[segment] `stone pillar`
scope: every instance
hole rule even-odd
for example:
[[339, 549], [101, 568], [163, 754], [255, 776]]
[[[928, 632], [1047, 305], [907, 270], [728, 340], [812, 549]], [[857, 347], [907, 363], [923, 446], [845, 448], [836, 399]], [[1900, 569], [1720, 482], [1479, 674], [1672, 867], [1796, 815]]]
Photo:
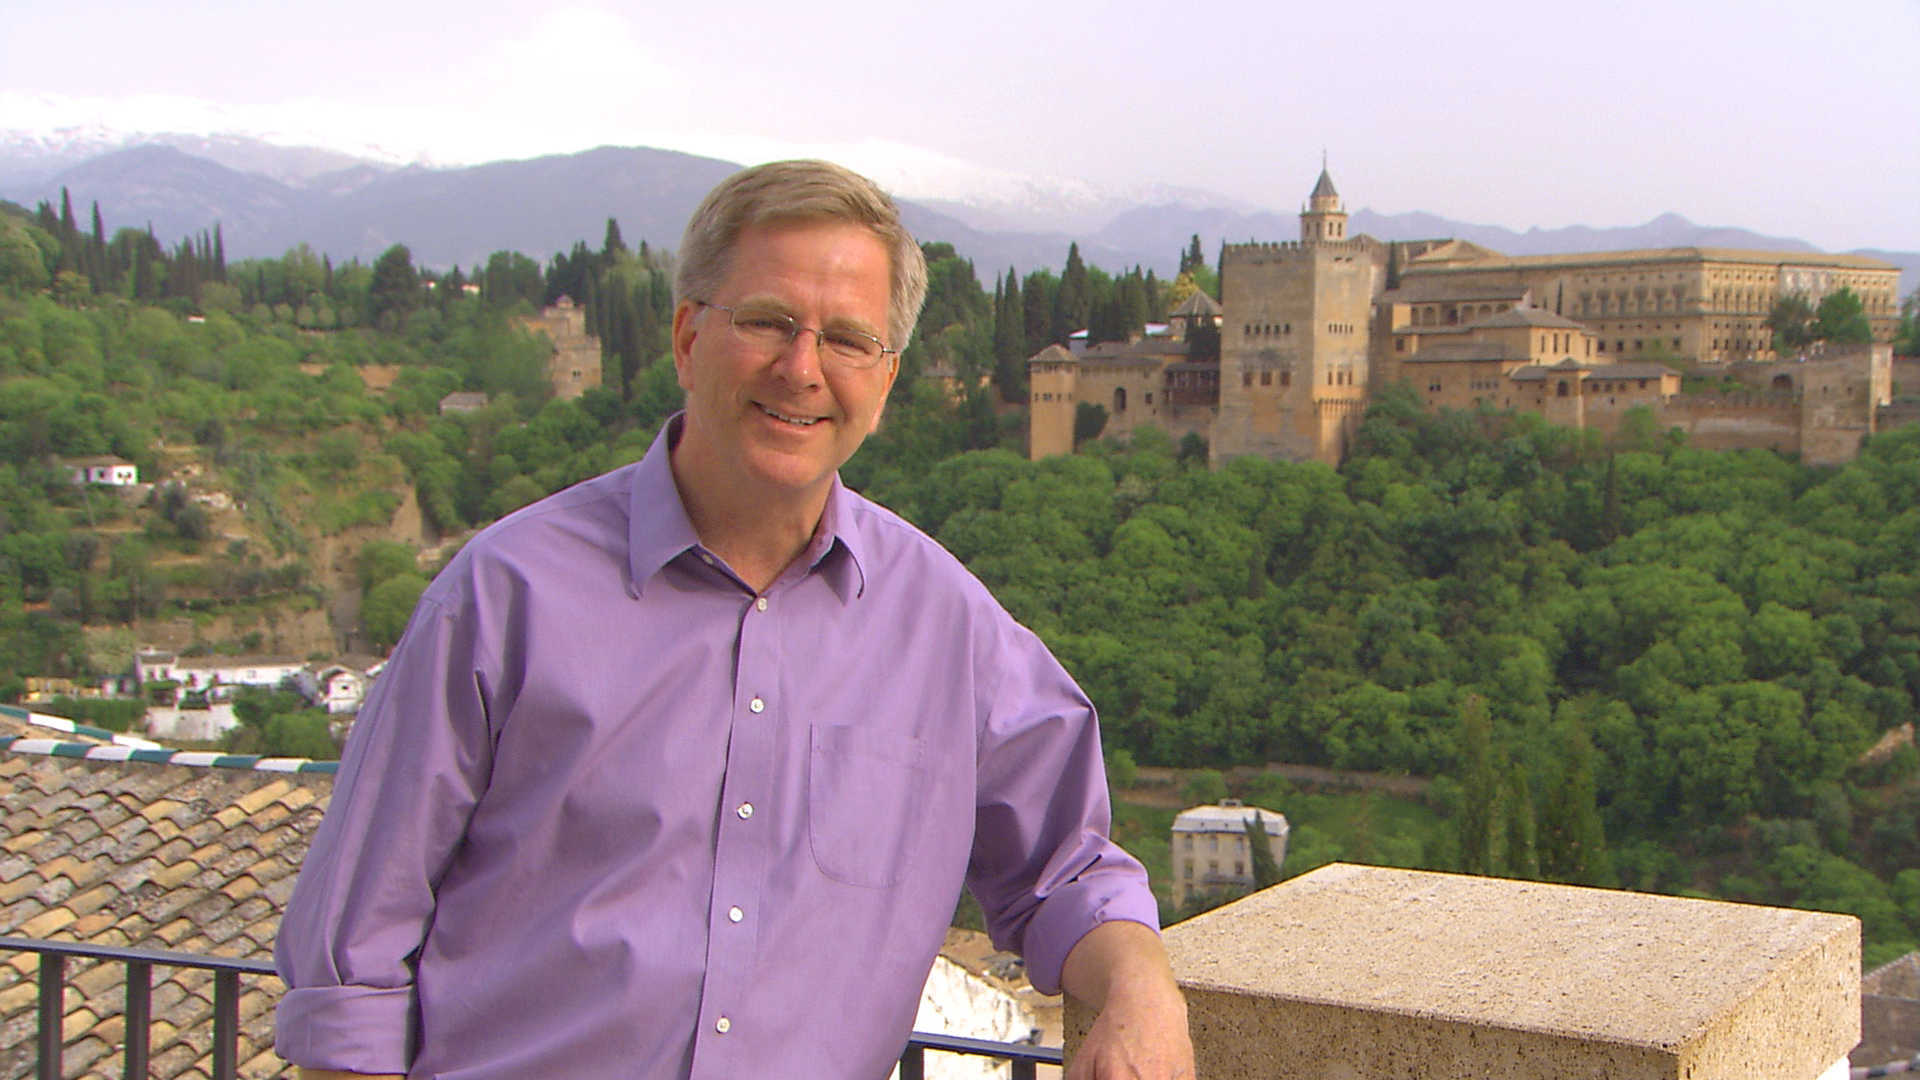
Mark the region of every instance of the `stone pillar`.
[[[1187, 994], [1201, 1080], [1405, 1080], [1810, 1080], [1845, 1071], [1845, 1055], [1860, 1040], [1860, 923], [1850, 916], [1490, 878], [1333, 864], [1171, 927], [1165, 936], [1176, 974]], [[1089, 1020], [1086, 1009], [1069, 1000], [1066, 1026], [1069, 1061]]]

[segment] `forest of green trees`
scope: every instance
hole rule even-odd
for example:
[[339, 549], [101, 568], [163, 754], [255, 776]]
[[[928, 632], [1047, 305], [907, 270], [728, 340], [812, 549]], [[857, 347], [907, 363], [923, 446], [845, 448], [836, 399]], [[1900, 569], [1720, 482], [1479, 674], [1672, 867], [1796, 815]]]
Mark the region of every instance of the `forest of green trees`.
[[[928, 244], [933, 291], [882, 429], [842, 475], [942, 541], [1049, 643], [1099, 706], [1114, 768], [1300, 763], [1434, 778], [1428, 801], [1451, 823], [1448, 842], [1420, 856], [1428, 866], [1853, 911], [1865, 920], [1870, 962], [1920, 942], [1920, 757], [1910, 745], [1866, 758], [1883, 733], [1916, 719], [1920, 672], [1920, 427], [1878, 434], [1849, 466], [1816, 470], [1770, 452], [1698, 452], [1640, 415], [1611, 441], [1509, 412], [1424, 414], [1410, 392], [1380, 394], [1341, 467], [1242, 458], [1213, 470], [1198, 439], [1177, 445], [1155, 431], [1034, 464], [1022, 455], [1024, 358], [1081, 326], [1115, 339], [1217, 279], [1194, 242], [1175, 281], [1088, 268], [1071, 248], [1062, 270], [980, 277], [949, 245]], [[503, 251], [469, 273], [423, 270], [397, 245], [368, 268], [297, 248], [281, 258], [226, 262], [219, 231], [166, 250], [144, 233], [81, 227], [68, 208], [0, 208], [0, 690], [11, 699], [27, 675], [102, 676], [125, 662], [96, 648], [100, 632], [159, 615], [321, 604], [313, 539], [388, 520], [409, 490], [435, 532], [453, 537], [547, 493], [639, 456], [680, 396], [665, 350], [670, 256], [608, 232], [546, 261]], [[562, 294], [582, 300], [605, 352], [606, 385], [574, 401], [551, 400], [543, 377], [547, 346], [513, 320]], [[360, 550], [363, 632], [390, 644], [426, 580], [409, 547], [386, 539]], [[97, 453], [128, 458], [158, 486], [139, 504], [65, 483], [58, 460]], [[313, 738], [313, 727], [279, 723], [298, 703], [250, 697], [241, 748]], [[249, 539], [217, 536], [187, 483], [187, 461], [244, 507]], [[956, 399], [915, 373], [934, 367], [992, 383]], [[481, 411], [441, 416], [437, 402], [453, 389], [490, 395]], [[357, 368], [397, 366], [391, 390], [369, 392]]]

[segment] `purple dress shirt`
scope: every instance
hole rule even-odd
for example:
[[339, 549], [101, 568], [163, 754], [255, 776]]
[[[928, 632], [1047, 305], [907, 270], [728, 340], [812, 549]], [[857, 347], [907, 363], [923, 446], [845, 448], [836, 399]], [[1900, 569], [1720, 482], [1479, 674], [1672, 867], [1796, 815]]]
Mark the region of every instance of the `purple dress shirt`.
[[673, 484], [667, 454], [673, 421], [642, 460], [507, 516], [469, 543], [427, 590], [353, 728], [329, 811], [316, 835], [280, 928], [276, 962], [290, 988], [277, 1012], [277, 1050], [303, 1066], [452, 1078], [883, 1077], [899, 1054], [963, 882], [981, 901], [997, 944], [1022, 951], [1036, 987], [1055, 990], [1067, 951], [1098, 922], [1157, 920], [1142, 868], [1108, 839], [1109, 809], [1093, 708], [1048, 651], [940, 546], [890, 512], [835, 483], [808, 552], [758, 596], [699, 544]]

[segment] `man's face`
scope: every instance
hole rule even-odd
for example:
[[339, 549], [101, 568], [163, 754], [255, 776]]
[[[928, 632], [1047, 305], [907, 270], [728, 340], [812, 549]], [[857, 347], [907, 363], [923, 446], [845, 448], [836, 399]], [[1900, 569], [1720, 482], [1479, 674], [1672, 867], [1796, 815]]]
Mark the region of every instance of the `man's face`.
[[[675, 457], [696, 489], [718, 484], [771, 499], [823, 498], [834, 473], [878, 425], [882, 408], [897, 371], [897, 358], [890, 353], [871, 369], [853, 369], [823, 354], [813, 333], [803, 331], [778, 351], [755, 347], [733, 333], [728, 312], [687, 300], [675, 312], [673, 338], [678, 381], [686, 393], [686, 424]], [[881, 239], [862, 226], [837, 221], [760, 225], [742, 232], [732, 250], [729, 273], [715, 295], [697, 298], [713, 305], [784, 313], [806, 327], [858, 330], [886, 341], [891, 278], [889, 254]]]

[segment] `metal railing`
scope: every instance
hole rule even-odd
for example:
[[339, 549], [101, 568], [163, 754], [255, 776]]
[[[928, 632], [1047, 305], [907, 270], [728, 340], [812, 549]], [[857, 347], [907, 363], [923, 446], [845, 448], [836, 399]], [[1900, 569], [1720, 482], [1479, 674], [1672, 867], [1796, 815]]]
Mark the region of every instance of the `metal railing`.
[[1062, 1048], [1019, 1043], [1005, 1043], [940, 1034], [913, 1032], [900, 1062], [899, 1080], [924, 1080], [924, 1053], [928, 1050], [968, 1055], [993, 1057], [1010, 1062], [1013, 1080], [1035, 1080], [1038, 1064], [1062, 1065], [1063, 1059]]
[[[212, 971], [214, 980], [212, 1080], [237, 1080], [240, 975], [276, 975], [270, 962], [180, 952], [126, 948], [0, 936], [0, 949], [38, 954], [37, 1080], [61, 1080], [64, 1039], [66, 964], [70, 957], [122, 963], [125, 967], [125, 1035], [123, 1076], [149, 1076], [152, 1011], [152, 969], [156, 966]], [[993, 1057], [1010, 1062], [1014, 1080], [1034, 1080], [1038, 1064], [1062, 1064], [1062, 1048], [1000, 1042], [914, 1031], [900, 1060], [900, 1080], [924, 1080], [926, 1051]]]
[[275, 975], [274, 966], [269, 962], [158, 950], [134, 949], [0, 936], [0, 948], [38, 954], [37, 1080], [60, 1080], [62, 1073], [64, 1006], [67, 960], [72, 957], [121, 962], [125, 967], [125, 1034], [123, 1076], [142, 1077], [149, 1075], [152, 1010], [152, 968], [159, 966], [212, 971], [214, 977], [212, 1080], [237, 1080], [240, 979], [241, 974]]

